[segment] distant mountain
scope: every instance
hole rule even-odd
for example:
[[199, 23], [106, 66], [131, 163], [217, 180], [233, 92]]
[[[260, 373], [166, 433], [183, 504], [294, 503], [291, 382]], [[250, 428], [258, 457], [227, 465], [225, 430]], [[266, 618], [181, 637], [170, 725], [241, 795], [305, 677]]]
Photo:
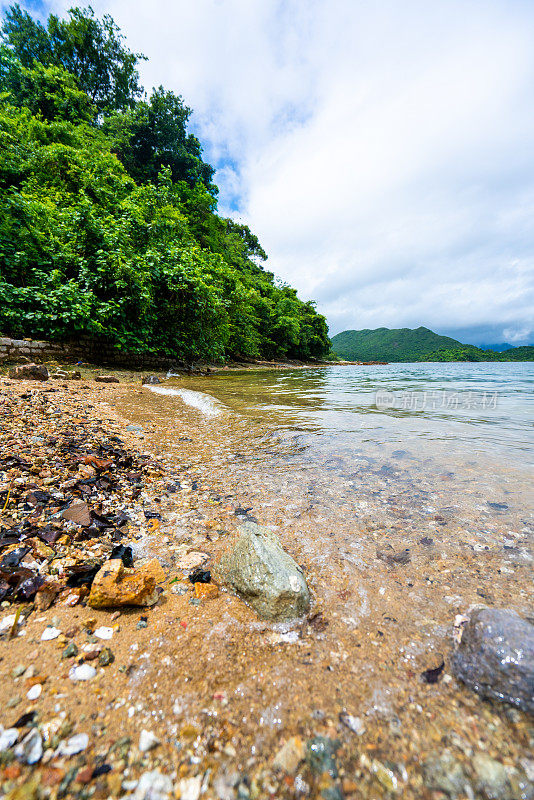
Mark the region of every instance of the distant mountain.
[[413, 329], [392, 329], [382, 328], [344, 331], [332, 337], [332, 350], [339, 358], [354, 361], [377, 361], [400, 362], [435, 361], [534, 361], [534, 347], [530, 346], [511, 348], [502, 351], [484, 350], [473, 345], [467, 345], [449, 337], [439, 335], [424, 327]]
[[416, 329], [389, 329], [385, 328], [356, 330], [347, 330], [332, 337], [332, 346], [335, 353], [341, 358], [349, 360], [381, 360], [397, 362], [407, 361], [416, 361], [421, 356], [442, 349], [450, 349], [462, 346], [460, 342], [449, 337], [439, 335], [424, 327], [420, 327]]
[[495, 344], [481, 344], [477, 346], [483, 350], [490, 350], [496, 352], [503, 352], [510, 349], [514, 349], [514, 345], [507, 343], [499, 343]]

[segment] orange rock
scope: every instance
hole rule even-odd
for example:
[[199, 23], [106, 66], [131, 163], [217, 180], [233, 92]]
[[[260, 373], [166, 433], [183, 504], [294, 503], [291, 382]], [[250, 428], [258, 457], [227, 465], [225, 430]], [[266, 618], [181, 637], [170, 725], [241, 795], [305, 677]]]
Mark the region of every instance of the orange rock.
[[80, 769], [76, 776], [76, 782], [84, 785], [89, 783], [91, 780], [93, 772], [93, 767], [90, 766]]
[[25, 679], [25, 686], [30, 689], [33, 685], [42, 684], [46, 682], [48, 676], [42, 674], [31, 677]]
[[125, 568], [120, 559], [113, 559], [106, 562], [97, 574], [94, 579], [88, 601], [89, 606], [93, 608], [101, 608], [132, 605], [137, 606], [149, 606], [156, 603], [159, 596], [155, 586], [164, 579], [165, 575], [157, 559], [140, 562], [132, 569]]
[[47, 582], [37, 592], [35, 596], [35, 602], [36, 610], [41, 612], [47, 610], [51, 606], [62, 587], [59, 583], [53, 582]]
[[17, 763], [13, 763], [2, 770], [2, 775], [5, 780], [15, 780], [20, 777], [21, 773], [21, 766]]
[[359, 786], [353, 781], [349, 779], [344, 779], [342, 783], [343, 792], [348, 795], [354, 794], [359, 790]]
[[113, 797], [117, 797], [121, 794], [122, 782], [122, 775], [117, 773], [113, 773], [108, 774], [106, 779], [107, 785], [109, 792]]
[[62, 780], [65, 775], [65, 770], [57, 768], [51, 767], [46, 767], [41, 771], [40, 778], [41, 783], [45, 786], [52, 787], [58, 785]]
[[194, 589], [195, 597], [203, 599], [211, 599], [217, 597], [219, 593], [218, 587], [211, 583], [200, 583], [198, 582], [194, 584]]

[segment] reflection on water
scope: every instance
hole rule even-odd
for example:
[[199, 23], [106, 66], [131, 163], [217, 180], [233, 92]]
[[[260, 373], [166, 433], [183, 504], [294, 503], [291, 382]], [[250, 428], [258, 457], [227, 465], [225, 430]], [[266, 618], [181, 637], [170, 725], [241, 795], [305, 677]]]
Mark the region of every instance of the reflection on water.
[[[534, 441], [534, 363], [501, 363], [497, 364], [401, 364], [367, 367], [331, 367], [301, 370], [224, 372], [202, 379], [181, 379], [173, 381], [181, 388], [189, 387], [214, 396], [230, 410], [258, 423], [289, 431], [301, 431], [315, 434], [310, 441], [318, 448], [342, 437], [353, 442], [411, 446], [418, 450], [429, 447], [428, 442], [445, 443], [441, 450], [442, 456], [455, 452], [483, 453], [490, 457], [517, 459], [524, 464], [533, 463]], [[432, 453], [437, 455], [441, 449], [436, 445]]]

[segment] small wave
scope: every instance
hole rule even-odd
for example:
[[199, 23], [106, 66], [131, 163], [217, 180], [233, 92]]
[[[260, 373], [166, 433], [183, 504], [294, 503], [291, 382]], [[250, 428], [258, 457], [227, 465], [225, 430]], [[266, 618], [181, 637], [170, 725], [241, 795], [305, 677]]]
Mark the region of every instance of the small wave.
[[191, 390], [185, 389], [177, 389], [153, 386], [146, 386], [153, 392], [158, 394], [176, 396], [180, 397], [185, 404], [198, 410], [206, 416], [217, 416], [222, 412], [222, 408], [218, 401], [209, 395]]

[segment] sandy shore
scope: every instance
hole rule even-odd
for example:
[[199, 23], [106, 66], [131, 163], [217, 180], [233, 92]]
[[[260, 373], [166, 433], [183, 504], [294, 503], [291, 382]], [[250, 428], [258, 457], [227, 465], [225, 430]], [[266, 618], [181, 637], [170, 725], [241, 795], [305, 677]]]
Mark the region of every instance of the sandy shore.
[[[24, 521], [33, 527], [21, 564], [43, 576], [58, 589], [50, 608], [38, 600], [42, 591], [26, 599], [5, 594], [0, 621], [22, 610], [17, 624], [5, 625], [1, 643], [1, 722], [6, 729], [17, 728], [18, 743], [37, 730], [44, 751], [34, 765], [27, 754], [16, 758], [12, 746], [0, 754], [2, 789], [10, 798], [75, 797], [198, 798], [378, 798], [395, 796], [436, 799], [446, 797], [428, 765], [446, 751], [466, 776], [474, 797], [492, 797], [477, 787], [477, 753], [505, 768], [527, 773], [533, 732], [529, 719], [516, 710], [487, 703], [457, 684], [446, 669], [456, 605], [437, 603], [431, 619], [425, 611], [415, 626], [407, 607], [407, 592], [420, 585], [429, 597], [452, 596], [471, 579], [473, 602], [482, 583], [477, 557], [459, 551], [454, 555], [424, 554], [406, 570], [380, 562], [366, 584], [366, 601], [372, 608], [359, 627], [348, 635], [339, 618], [358, 594], [363, 573], [355, 570], [351, 579], [344, 570], [331, 588], [338, 605], [325, 601], [317, 568], [290, 531], [282, 530], [282, 543], [306, 569], [315, 598], [311, 615], [291, 627], [268, 624], [222, 586], [214, 598], [197, 598], [188, 577], [194, 565], [210, 568], [230, 542], [248, 508], [255, 514], [265, 496], [224, 468], [247, 443], [201, 430], [196, 412], [184, 409], [163, 428], [137, 375], [121, 374], [121, 385], [95, 383], [84, 375], [82, 382], [15, 382], [0, 379], [0, 499], [2, 536]], [[164, 572], [159, 601], [151, 608], [91, 609], [84, 588], [66, 586], [77, 564], [102, 563], [118, 543], [133, 545], [135, 558], [158, 557]], [[111, 522], [88, 537], [82, 527], [60, 516], [71, 500], [84, 501], [97, 517]], [[516, 588], [510, 583], [493, 586], [491, 603], [509, 605]], [[442, 662], [446, 662], [443, 681], [431, 686], [419, 680], [421, 672]], [[260, 522], [281, 526], [285, 508], [276, 505], [263, 511]], [[378, 686], [374, 713], [361, 713], [361, 698]], [[367, 518], [360, 534], [376, 552], [377, 533]], [[72, 681], [73, 668], [86, 664], [96, 670], [87, 681]], [[57, 525], [61, 534], [52, 542], [43, 541], [34, 530]], [[426, 626], [442, 631], [429, 648]], [[513, 580], [525, 586], [529, 567]], [[298, 524], [303, 531], [314, 522], [302, 516]], [[400, 655], [408, 640], [412, 647], [410, 658]], [[213, 450], [218, 448], [218, 469], [213, 466]], [[20, 546], [7, 543], [2, 555]], [[158, 398], [160, 415], [168, 399]]]

